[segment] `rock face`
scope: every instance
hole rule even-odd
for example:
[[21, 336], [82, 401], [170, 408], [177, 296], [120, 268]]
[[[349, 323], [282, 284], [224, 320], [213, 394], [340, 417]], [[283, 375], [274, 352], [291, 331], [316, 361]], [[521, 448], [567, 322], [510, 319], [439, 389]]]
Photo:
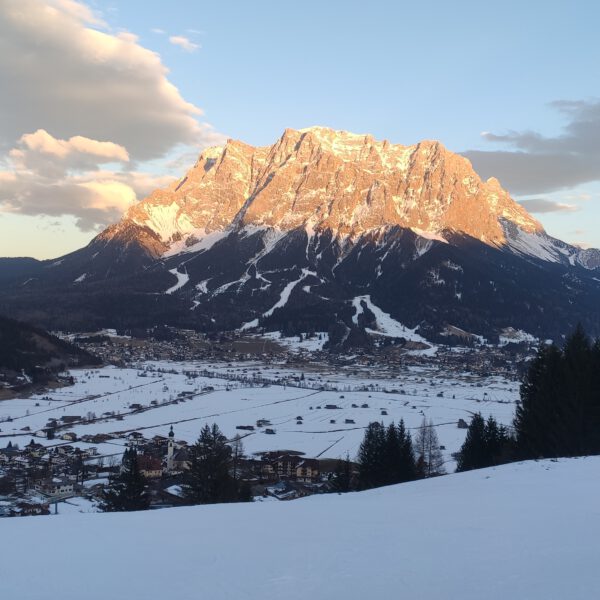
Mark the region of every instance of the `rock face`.
[[223, 147], [207, 149], [184, 178], [167, 189], [157, 191], [129, 211], [125, 218], [155, 231], [165, 243], [173, 244], [190, 235], [198, 239], [208, 233], [224, 230], [232, 225], [268, 227], [286, 231], [301, 228], [319, 231], [330, 230], [336, 235], [356, 237], [368, 231], [387, 226], [398, 226], [440, 235], [446, 230], [457, 231], [489, 244], [502, 245], [506, 241], [502, 220], [512, 222], [525, 232], [542, 232], [542, 227], [501, 188], [497, 180], [481, 181], [468, 160], [447, 150], [439, 142], [425, 141], [413, 146], [404, 146], [375, 141], [371, 135], [359, 135], [317, 127], [299, 131], [288, 129], [274, 145], [256, 148], [232, 139]]
[[100, 234], [88, 246], [55, 261], [0, 263], [0, 311], [57, 329], [134, 328], [167, 323], [209, 331], [262, 329], [293, 334], [327, 331], [338, 349], [353, 343], [369, 344], [370, 336], [405, 337], [407, 343], [420, 343], [423, 338], [442, 341], [449, 330], [493, 337], [509, 327], [543, 338], [559, 339], [580, 321], [593, 335], [600, 335], [600, 251], [579, 249], [553, 238], [492, 178], [481, 182], [468, 160], [429, 140], [410, 147], [375, 141], [371, 136], [313, 128], [299, 131], [287, 130], [274, 145], [256, 148], [235, 140], [205, 151], [183, 179], [164, 190], [158, 190], [129, 210], [123, 219]]

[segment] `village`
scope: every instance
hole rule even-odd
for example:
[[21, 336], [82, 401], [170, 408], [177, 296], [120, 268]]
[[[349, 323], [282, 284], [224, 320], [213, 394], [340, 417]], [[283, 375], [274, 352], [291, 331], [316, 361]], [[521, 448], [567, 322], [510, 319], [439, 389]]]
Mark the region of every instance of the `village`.
[[98, 369], [76, 369], [64, 374], [64, 384], [51, 389], [19, 392], [18, 385], [12, 391], [13, 399], [0, 400], [0, 516], [11, 516], [97, 510], [110, 479], [119, 472], [124, 450], [135, 447], [151, 494], [151, 508], [184, 505], [181, 489], [190, 444], [194, 443], [201, 423], [215, 421], [232, 441], [242, 442], [247, 451], [236, 466], [235, 476], [250, 486], [253, 498], [285, 500], [330, 491], [329, 481], [340, 459], [355, 456], [364, 428], [373, 420], [389, 422], [402, 418], [414, 430], [426, 415], [435, 421], [450, 469], [470, 415], [482, 406], [502, 422], [509, 423], [517, 395], [514, 355], [523, 360], [532, 350], [529, 344], [507, 344], [482, 348], [435, 346], [435, 352], [409, 352], [393, 345], [343, 356], [320, 350], [316, 339], [282, 340], [233, 335], [215, 340], [203, 334], [176, 330], [162, 332], [167, 339], [137, 339], [111, 331], [76, 338], [77, 343], [108, 365]]
[[[0, 448], [0, 516], [18, 516], [47, 515], [70, 503], [79, 506], [83, 503], [90, 511], [101, 502], [104, 490], [110, 477], [118, 473], [121, 467], [120, 454], [100, 457], [97, 448], [92, 446], [84, 450], [67, 443], [74, 440], [73, 434], [66, 433], [52, 446], [44, 446], [33, 439], [21, 448], [9, 442], [6, 447]], [[249, 484], [255, 497], [288, 500], [329, 490], [328, 480], [331, 476], [334, 461], [305, 458], [299, 453], [266, 452], [255, 458], [241, 458], [236, 465], [236, 477]], [[189, 463], [188, 444], [185, 440], [176, 440], [172, 427], [167, 436], [154, 435], [150, 440], [135, 431], [127, 437], [127, 447], [136, 449], [141, 473], [147, 481], [151, 497], [150, 508], [164, 508], [185, 504], [181, 491], [182, 480]], [[82, 437], [82, 442], [110, 444], [111, 436], [100, 434]], [[322, 468], [331, 470], [322, 474]]]

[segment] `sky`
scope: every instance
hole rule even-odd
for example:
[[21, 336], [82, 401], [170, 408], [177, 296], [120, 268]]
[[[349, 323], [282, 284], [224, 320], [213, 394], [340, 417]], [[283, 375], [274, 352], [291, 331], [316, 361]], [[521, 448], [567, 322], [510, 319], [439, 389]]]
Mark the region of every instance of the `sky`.
[[600, 4], [593, 1], [433, 1], [426, 3], [397, 1], [307, 0], [300, 2], [171, 0], [0, 0], [0, 189], [0, 256], [56, 257], [85, 245], [105, 226], [119, 219], [128, 207], [186, 172], [202, 149], [233, 137], [254, 145], [272, 144], [285, 129], [320, 125], [362, 133], [406, 145], [425, 139], [439, 139], [448, 149], [466, 155], [483, 178], [493, 176], [540, 221], [551, 235], [584, 246], [600, 247], [600, 85], [598, 81]]

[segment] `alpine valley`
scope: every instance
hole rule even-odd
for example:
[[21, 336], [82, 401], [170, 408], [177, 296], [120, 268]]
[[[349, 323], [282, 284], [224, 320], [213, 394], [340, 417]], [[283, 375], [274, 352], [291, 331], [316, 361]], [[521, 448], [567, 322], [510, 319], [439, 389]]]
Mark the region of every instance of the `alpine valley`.
[[[184, 177], [166, 189], [156, 190], [83, 248], [56, 260], [0, 259], [0, 312], [54, 329], [90, 331], [104, 327], [133, 328], [164, 324], [206, 331], [281, 331], [288, 334], [329, 330], [331, 348], [363, 344], [376, 335], [439, 340], [453, 332], [467, 332], [493, 340], [509, 327], [543, 339], [559, 339], [580, 322], [591, 335], [600, 335], [600, 250], [582, 250], [552, 237], [492, 178], [482, 182], [468, 160], [432, 140], [405, 147], [370, 137], [315, 126], [304, 130], [288, 130], [271, 146], [253, 147], [237, 140], [205, 150]], [[400, 332], [382, 327], [382, 315], [402, 327]]]

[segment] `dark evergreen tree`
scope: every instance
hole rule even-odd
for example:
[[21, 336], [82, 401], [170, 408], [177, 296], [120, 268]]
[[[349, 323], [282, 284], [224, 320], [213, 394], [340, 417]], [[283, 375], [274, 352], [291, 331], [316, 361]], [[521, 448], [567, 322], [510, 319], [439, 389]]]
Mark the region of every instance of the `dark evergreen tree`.
[[467, 432], [465, 440], [459, 452], [459, 457], [457, 463], [457, 471], [463, 471], [480, 468], [487, 466], [485, 430], [485, 422], [481, 414], [477, 412], [471, 419]]
[[386, 434], [384, 426], [380, 423], [374, 422], [367, 426], [363, 440], [360, 445], [357, 460], [359, 468], [358, 483], [360, 489], [367, 489], [384, 485], [385, 479], [385, 448]]
[[485, 421], [480, 413], [476, 413], [471, 419], [465, 440], [458, 454], [457, 471], [465, 471], [473, 469], [483, 468], [506, 462], [510, 459], [510, 448], [511, 440], [505, 427], [499, 425], [492, 415]]
[[239, 495], [235, 481], [230, 472], [232, 468], [232, 452], [226, 438], [215, 423], [212, 427], [204, 426], [196, 443], [190, 447], [190, 457], [189, 466], [183, 487], [185, 497], [193, 504], [201, 504], [237, 501]]
[[517, 448], [522, 458], [573, 456], [600, 453], [600, 376], [598, 372], [600, 364], [600, 348], [597, 340], [593, 346], [582, 328], [578, 327], [568, 339], [562, 351], [554, 345], [541, 347], [531, 364], [521, 387], [520, 401], [517, 407], [514, 423], [516, 434]]
[[349, 454], [342, 460], [338, 460], [332, 482], [332, 489], [334, 492], [345, 493], [352, 491], [354, 489], [354, 485], [352, 468], [352, 464], [350, 460]]
[[123, 456], [120, 472], [114, 476], [110, 478], [109, 485], [104, 494], [104, 499], [101, 505], [101, 510], [109, 512], [145, 510], [149, 507], [150, 498], [146, 490], [146, 483], [144, 478], [140, 471], [138, 463], [137, 451], [133, 448], [127, 448]]
[[410, 432], [406, 428], [403, 419], [401, 419], [398, 426], [398, 437], [400, 448], [400, 452], [398, 462], [396, 466], [397, 472], [397, 482], [399, 483], [414, 480], [417, 476], [415, 456]]
[[359, 487], [363, 489], [399, 483], [416, 479], [416, 470], [413, 446], [410, 434], [406, 429], [402, 419], [397, 427], [393, 422], [386, 428], [380, 423], [372, 423], [367, 427], [363, 441], [360, 447], [358, 456], [359, 472]]

